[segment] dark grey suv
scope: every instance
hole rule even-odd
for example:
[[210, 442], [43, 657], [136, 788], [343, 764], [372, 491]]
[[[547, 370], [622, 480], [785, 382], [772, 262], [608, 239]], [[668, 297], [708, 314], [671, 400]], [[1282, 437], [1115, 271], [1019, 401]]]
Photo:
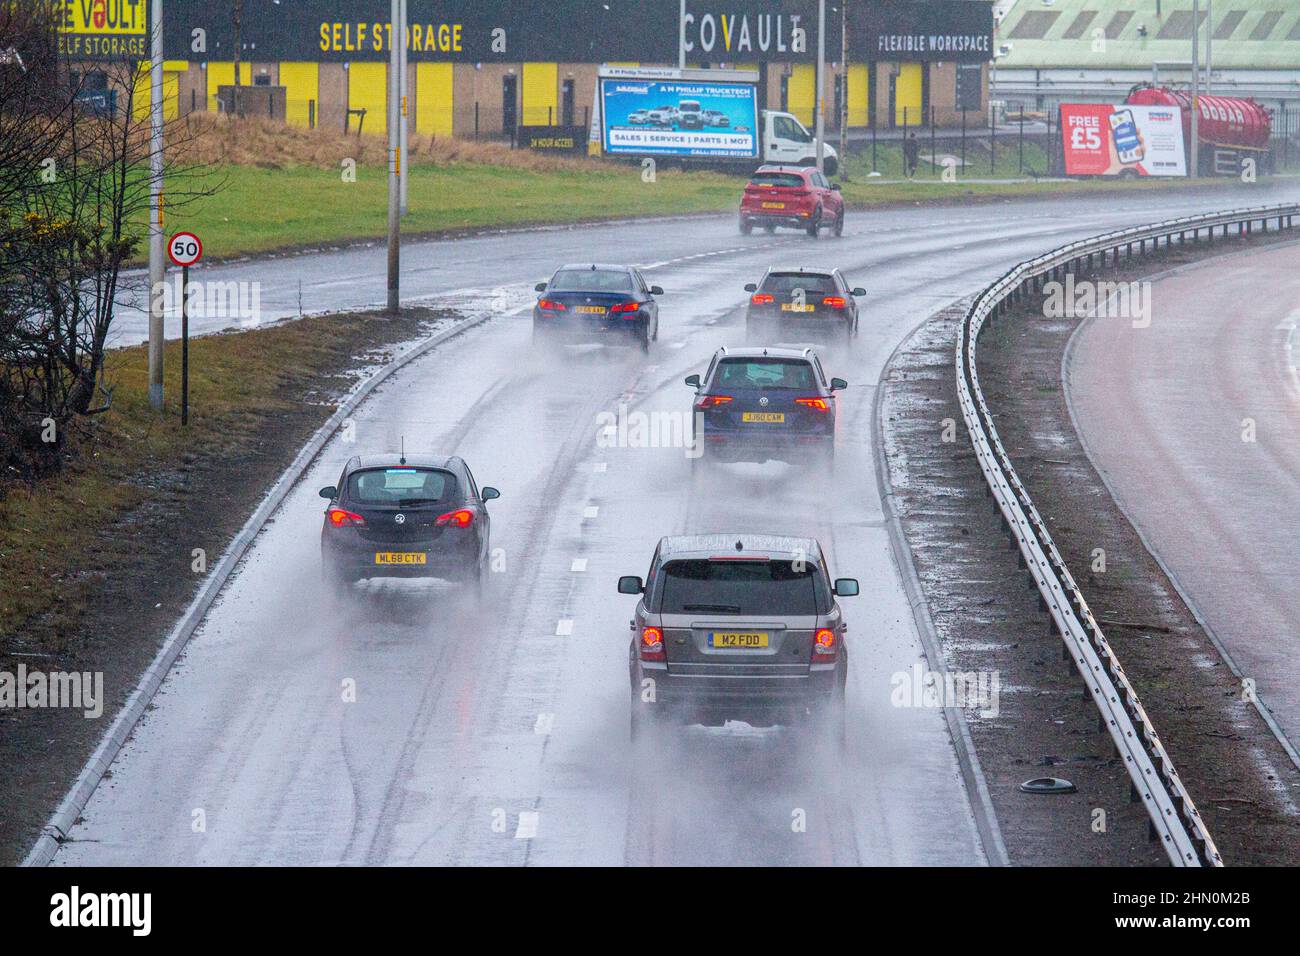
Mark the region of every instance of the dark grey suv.
[[836, 598], [858, 595], [858, 581], [846, 577], [832, 581], [824, 554], [815, 539], [753, 534], [711, 534], [662, 538], [656, 550], [645, 582], [633, 575], [619, 578], [619, 593], [642, 595], [632, 622], [629, 661], [632, 737], [637, 739], [652, 723], [722, 723], [731, 718], [757, 725], [803, 723], [843, 742], [843, 705], [848, 663], [845, 622]]

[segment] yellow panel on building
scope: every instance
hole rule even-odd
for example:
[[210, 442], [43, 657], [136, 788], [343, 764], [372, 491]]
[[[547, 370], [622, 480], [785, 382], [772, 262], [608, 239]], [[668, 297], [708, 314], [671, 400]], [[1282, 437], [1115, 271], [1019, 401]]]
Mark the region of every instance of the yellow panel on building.
[[[218, 110], [217, 98], [219, 87], [233, 85], [235, 76], [233, 62], [208, 62], [206, 72], [206, 89], [208, 101], [208, 109], [214, 112]], [[246, 85], [252, 85], [251, 63], [243, 62], [241, 66], [241, 84]]]
[[[133, 100], [133, 116], [138, 121], [146, 121], [149, 117], [152, 101], [152, 90], [149, 64], [143, 62], [137, 70]], [[163, 85], [164, 119], [168, 121], [177, 119], [179, 115], [179, 78], [178, 71], [167, 70], [169, 64], [165, 63]]]
[[923, 110], [923, 65], [919, 63], [902, 63], [899, 68], [900, 72], [895, 81], [895, 124], [901, 126], [905, 122], [910, 126], [916, 126], [924, 123]]
[[316, 116], [319, 117], [319, 64], [312, 62], [282, 62], [279, 66], [279, 83], [286, 88], [286, 120], [289, 124], [304, 127], [309, 126], [312, 118], [312, 102], [316, 103]]
[[421, 133], [449, 137], [453, 134], [453, 116], [454, 98], [453, 87], [454, 69], [452, 63], [422, 63], [417, 64], [416, 87], [416, 106], [415, 129]]
[[816, 74], [815, 66], [808, 64], [795, 64], [789, 78], [787, 88], [787, 109], [805, 125], [810, 127], [814, 121], [815, 78]]
[[853, 126], [867, 126], [869, 122], [869, 111], [870, 95], [868, 67], [864, 64], [851, 64], [848, 68], [847, 78], [848, 114], [848, 125]]
[[[349, 109], [367, 109], [363, 127], [366, 133], [383, 136], [387, 134], [387, 64], [383, 62], [353, 62], [349, 65], [348, 94]], [[354, 122], [350, 128], [356, 128]]]
[[522, 86], [522, 106], [521, 125], [545, 125], [558, 122], [558, 63], [523, 63]]

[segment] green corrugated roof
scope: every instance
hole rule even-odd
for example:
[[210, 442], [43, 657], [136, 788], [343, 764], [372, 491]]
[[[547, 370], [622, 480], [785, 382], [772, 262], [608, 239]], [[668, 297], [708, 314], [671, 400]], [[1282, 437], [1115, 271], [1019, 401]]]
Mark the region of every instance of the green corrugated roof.
[[[1000, 23], [999, 44], [1011, 46], [1009, 54], [998, 61], [1002, 67], [1073, 67], [1089, 69], [1122, 68], [1148, 69], [1154, 61], [1189, 61], [1191, 56], [1192, 0], [1059, 0], [1018, 0]], [[1215, 68], [1300, 69], [1300, 4], [1293, 0], [1213, 0], [1213, 63]], [[1204, 0], [1200, 4], [1203, 23], [1207, 13]]]

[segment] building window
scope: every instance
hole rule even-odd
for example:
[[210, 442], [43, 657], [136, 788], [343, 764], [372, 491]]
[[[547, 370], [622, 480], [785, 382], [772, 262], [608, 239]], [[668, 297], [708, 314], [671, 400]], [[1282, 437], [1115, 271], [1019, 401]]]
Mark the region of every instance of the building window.
[[1239, 10], [1235, 10], [1227, 13], [1224, 17], [1217, 25], [1213, 35], [1215, 39], [1224, 40], [1228, 39], [1235, 31], [1240, 24], [1245, 15], [1245, 11]]
[[1029, 11], [1023, 15], [1009, 34], [1010, 39], [1043, 39], [1050, 28], [1054, 25], [1061, 13], [1055, 11]]
[[1082, 11], [1073, 21], [1062, 35], [1062, 39], [1076, 39], [1080, 38], [1096, 18], [1099, 13], [1096, 11]]
[[1262, 41], [1267, 40], [1269, 36], [1273, 31], [1282, 16], [1282, 11], [1272, 11], [1264, 14], [1250, 35], [1251, 41]]
[[1105, 28], [1105, 35], [1107, 39], [1118, 39], [1126, 27], [1135, 15], [1135, 11], [1122, 10], [1117, 12], [1110, 20]]

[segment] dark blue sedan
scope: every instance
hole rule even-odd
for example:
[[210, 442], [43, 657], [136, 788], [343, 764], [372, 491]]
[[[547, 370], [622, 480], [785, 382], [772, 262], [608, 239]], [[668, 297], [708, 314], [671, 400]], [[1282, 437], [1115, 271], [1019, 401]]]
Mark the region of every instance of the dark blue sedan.
[[619, 344], [639, 345], [644, 352], [658, 336], [659, 307], [654, 297], [664, 294], [660, 287], [648, 285], [640, 270], [630, 266], [595, 264], [561, 266], [549, 282], [538, 283], [536, 290], [540, 295], [533, 311], [533, 336], [535, 345], [564, 341], [607, 341]]

